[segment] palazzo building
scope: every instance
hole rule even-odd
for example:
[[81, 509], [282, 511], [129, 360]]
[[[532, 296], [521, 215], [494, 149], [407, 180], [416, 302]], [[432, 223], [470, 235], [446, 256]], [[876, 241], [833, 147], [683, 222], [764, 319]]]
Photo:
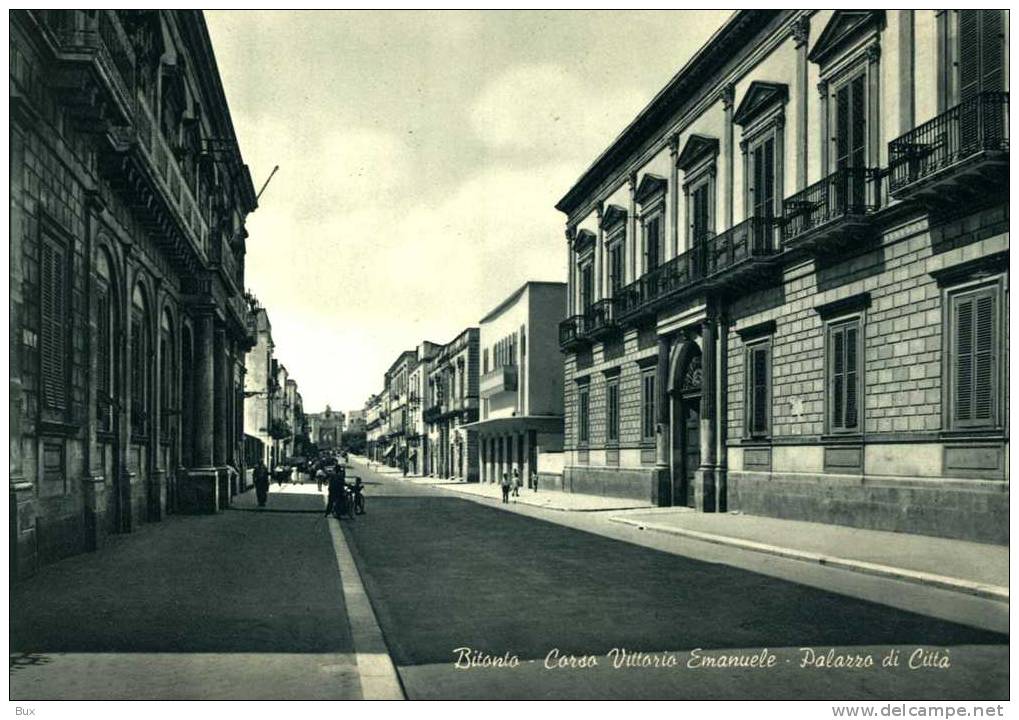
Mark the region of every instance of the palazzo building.
[[213, 512], [225, 506], [243, 468], [243, 359], [251, 343], [244, 296], [245, 217], [257, 207], [250, 175], [241, 158], [203, 15], [197, 11], [34, 10], [10, 12], [10, 538], [12, 573], [29, 573], [39, 564], [101, 546], [109, 534], [127, 532], [172, 512]]
[[565, 484], [571, 488], [714, 512], [725, 510], [1001, 543], [1008, 540], [1008, 13], [995, 10], [746, 10], [735, 13], [650, 102], [556, 205], [567, 216], [569, 306], [558, 337], [565, 354]]
[[468, 482], [478, 482], [478, 457], [477, 432], [468, 426], [478, 420], [479, 342], [479, 328], [472, 327], [464, 330], [434, 356], [428, 376], [428, 386], [423, 418], [428, 430], [428, 444], [430, 449], [428, 472], [435, 477], [452, 478]]

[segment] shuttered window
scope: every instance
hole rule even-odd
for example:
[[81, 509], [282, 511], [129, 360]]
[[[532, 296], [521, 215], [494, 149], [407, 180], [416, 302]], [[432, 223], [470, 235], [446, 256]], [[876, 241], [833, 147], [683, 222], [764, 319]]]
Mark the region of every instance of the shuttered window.
[[705, 238], [709, 231], [709, 182], [703, 182], [694, 189], [690, 197], [691, 211], [690, 238], [692, 244]]
[[661, 261], [661, 215], [655, 215], [647, 220], [645, 226], [645, 272], [649, 272], [657, 268]]
[[587, 314], [594, 301], [594, 288], [593, 265], [591, 261], [587, 261], [580, 267], [580, 289], [581, 293], [580, 302], [582, 313]]
[[953, 296], [951, 316], [952, 368], [952, 425], [959, 428], [988, 427], [996, 425], [998, 404], [997, 399], [998, 334], [997, 325], [999, 294], [996, 286]]
[[865, 74], [860, 74], [839, 87], [835, 93], [836, 117], [835, 137], [836, 155], [836, 168], [861, 168], [866, 166], [865, 149], [867, 127], [866, 118]]
[[589, 431], [590, 427], [589, 418], [590, 405], [589, 400], [589, 387], [583, 386], [578, 389], [578, 444], [587, 446], [590, 434]]
[[857, 432], [860, 428], [860, 403], [862, 371], [860, 366], [862, 356], [860, 322], [857, 317], [851, 320], [830, 325], [828, 329], [828, 356], [827, 361], [829, 416], [829, 428], [831, 432]]
[[606, 387], [606, 438], [608, 442], [618, 442], [619, 438], [619, 385], [618, 380], [613, 380], [608, 383]]
[[645, 444], [654, 442], [655, 438], [656, 406], [655, 370], [651, 369], [644, 372], [642, 376], [642, 439]]
[[960, 101], [965, 101], [985, 91], [1001, 91], [1004, 87], [1004, 20], [1001, 10], [960, 10], [958, 16], [958, 36], [959, 40], [958, 63]]
[[623, 245], [622, 241], [617, 241], [610, 246], [608, 252], [609, 264], [609, 274], [610, 296], [614, 296], [623, 285], [624, 281], [623, 250]]
[[770, 137], [753, 148], [751, 155], [752, 169], [751, 173], [752, 183], [750, 190], [754, 217], [770, 217], [774, 216], [775, 188], [775, 164], [774, 139]]
[[746, 396], [747, 400], [746, 417], [746, 426], [747, 434], [752, 437], [768, 436], [770, 421], [770, 384], [769, 379], [771, 367], [770, 342], [763, 342], [748, 347], [746, 353]]
[[41, 384], [44, 406], [53, 410], [65, 410], [67, 406], [67, 317], [68, 311], [67, 254], [63, 247], [47, 238], [41, 243], [40, 272], [41, 310], [40, 324], [41, 340], [40, 344]]

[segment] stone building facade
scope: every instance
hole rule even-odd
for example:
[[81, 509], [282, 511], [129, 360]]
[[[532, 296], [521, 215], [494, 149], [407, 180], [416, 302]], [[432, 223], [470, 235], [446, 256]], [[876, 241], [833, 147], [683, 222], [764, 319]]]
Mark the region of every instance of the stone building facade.
[[708, 511], [726, 510], [1002, 543], [1008, 539], [1008, 196], [1008, 14], [997, 10], [781, 11], [749, 10], [736, 13], [631, 123], [556, 206], [567, 215], [570, 304], [558, 338], [565, 355], [566, 451], [564, 482], [574, 490], [636, 497]]
[[246, 372], [244, 382], [244, 430], [247, 435], [249, 482], [253, 482], [253, 466], [259, 459], [271, 468], [273, 464], [273, 439], [270, 433], [273, 418], [271, 398], [275, 392], [275, 382], [273, 358], [274, 347], [271, 324], [266, 309], [249, 295], [248, 327], [254, 343], [245, 356]]
[[452, 478], [468, 482], [477, 482], [479, 476], [477, 432], [467, 426], [477, 421], [479, 410], [479, 328], [472, 327], [464, 330], [434, 356], [429, 373], [423, 420], [428, 429], [429, 456], [428, 474], [438, 477]]
[[342, 435], [345, 429], [345, 414], [341, 411], [335, 411], [327, 404], [325, 411], [320, 413], [310, 413], [306, 415], [306, 420], [310, 442], [317, 446], [320, 450], [329, 451], [339, 450], [342, 446]]
[[246, 215], [257, 207], [250, 176], [241, 159], [203, 16], [195, 11], [74, 11], [13, 11], [10, 15], [10, 482], [12, 567], [17, 574], [31, 572], [38, 564], [101, 546], [108, 535], [132, 530], [172, 512], [213, 512], [226, 505], [243, 469], [243, 358], [250, 344], [243, 293]]

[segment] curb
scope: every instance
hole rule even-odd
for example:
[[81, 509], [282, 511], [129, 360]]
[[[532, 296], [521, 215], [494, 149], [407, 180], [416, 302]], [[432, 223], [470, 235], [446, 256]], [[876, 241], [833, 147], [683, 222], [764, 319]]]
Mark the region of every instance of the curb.
[[[572, 508], [560, 506], [541, 504], [525, 502], [515, 502], [511, 504], [561, 512], [595, 513], [606, 512], [617, 512], [627, 510], [637, 510], [654, 509], [650, 507], [646, 508], [639, 506], [630, 506], [595, 508]], [[452, 490], [463, 496], [480, 500], [485, 500], [500, 505], [502, 504], [498, 496], [491, 497], [487, 495], [460, 490], [444, 485], [438, 485], [444, 489]], [[463, 483], [456, 483], [457, 486]]]
[[363, 700], [404, 700], [405, 695], [382, 632], [338, 520], [329, 517], [328, 525], [340, 574], [348, 621], [351, 633]]
[[610, 521], [647, 530], [686, 537], [716, 544], [730, 546], [776, 556], [834, 567], [876, 576], [891, 578], [913, 583], [972, 595], [1000, 602], [1009, 602], [1009, 588], [1002, 587], [885, 565], [798, 550], [747, 540], [644, 522], [621, 517], [611, 517]]

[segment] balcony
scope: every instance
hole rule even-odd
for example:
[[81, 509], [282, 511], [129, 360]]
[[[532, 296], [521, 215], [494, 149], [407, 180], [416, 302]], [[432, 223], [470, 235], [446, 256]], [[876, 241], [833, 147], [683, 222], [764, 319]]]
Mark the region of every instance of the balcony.
[[616, 320], [616, 311], [617, 301], [612, 298], [606, 298], [592, 304], [586, 316], [587, 335], [596, 340], [604, 339], [617, 333], [620, 327]]
[[443, 408], [441, 404], [436, 404], [426, 408], [423, 412], [423, 420], [427, 423], [433, 423], [437, 421], [443, 413]]
[[783, 245], [787, 247], [820, 248], [833, 248], [861, 237], [870, 230], [872, 216], [880, 207], [881, 171], [875, 168], [842, 168], [783, 201], [784, 223], [782, 231]]
[[956, 106], [889, 143], [889, 192], [895, 199], [916, 200], [929, 204], [945, 201], [959, 202], [993, 191], [1007, 191], [1009, 152], [1009, 92], [985, 92]]
[[631, 322], [653, 314], [669, 299], [698, 286], [703, 277], [704, 264], [702, 258], [703, 238], [689, 250], [667, 261], [618, 291], [615, 298], [616, 305], [614, 311], [619, 322]]
[[[102, 168], [111, 185], [123, 193], [132, 209], [137, 213], [144, 227], [161, 245], [172, 261], [192, 271], [210, 259], [210, 229], [192, 188], [188, 186], [174, 153], [158, 127], [145, 100], [139, 96], [134, 103], [133, 128], [119, 128], [114, 135], [113, 152], [107, 153], [102, 160]], [[217, 254], [230, 254], [234, 251], [228, 246], [217, 248]]]
[[62, 99], [75, 117], [87, 123], [94, 123], [96, 129], [104, 129], [106, 119], [118, 125], [127, 125], [131, 119], [135, 82], [135, 55], [130, 41], [114, 10], [85, 11], [45, 10], [36, 12], [41, 25], [49, 36], [56, 50], [56, 65], [51, 76], [52, 84], [62, 95]]
[[589, 339], [586, 334], [587, 318], [583, 315], [574, 315], [559, 323], [559, 344], [562, 351], [574, 351], [588, 345]]
[[760, 278], [773, 268], [773, 261], [780, 250], [780, 232], [781, 222], [775, 218], [755, 218], [750, 218], [722, 233], [706, 238], [703, 242], [702, 256], [704, 263], [705, 286], [715, 290], [743, 286]]
[[504, 365], [481, 376], [479, 384], [479, 390], [481, 398], [487, 398], [505, 392], [516, 392], [518, 387], [518, 370], [516, 365]]

